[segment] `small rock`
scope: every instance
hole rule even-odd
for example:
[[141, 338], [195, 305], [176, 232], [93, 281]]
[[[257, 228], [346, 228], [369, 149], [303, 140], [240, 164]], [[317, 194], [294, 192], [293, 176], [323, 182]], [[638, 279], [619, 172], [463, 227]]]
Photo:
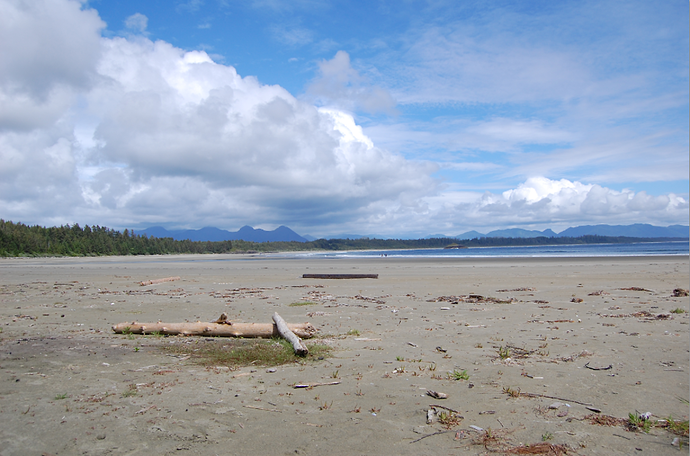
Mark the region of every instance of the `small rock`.
[[265, 371], [268, 373], [273, 373], [277, 372], [277, 369], [275, 368], [270, 368]]
[[96, 438], [99, 440], [104, 440], [106, 437], [106, 435], [104, 434], [98, 434]]
[[561, 407], [564, 404], [560, 402], [556, 402], [549, 405], [549, 409], [557, 409]]

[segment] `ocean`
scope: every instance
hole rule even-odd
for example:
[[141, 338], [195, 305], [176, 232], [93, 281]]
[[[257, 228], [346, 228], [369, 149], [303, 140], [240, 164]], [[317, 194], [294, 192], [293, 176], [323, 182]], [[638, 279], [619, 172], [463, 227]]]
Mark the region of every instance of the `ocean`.
[[360, 258], [381, 257], [406, 258], [451, 258], [456, 257], [479, 258], [512, 258], [525, 257], [529, 258], [552, 257], [589, 257], [644, 256], [688, 256], [690, 252], [690, 241], [675, 241], [673, 242], [653, 242], [573, 245], [531, 246], [473, 247], [462, 249], [428, 249], [394, 250], [342, 251], [330, 252], [308, 252], [297, 254], [285, 254], [290, 256], [320, 258]]

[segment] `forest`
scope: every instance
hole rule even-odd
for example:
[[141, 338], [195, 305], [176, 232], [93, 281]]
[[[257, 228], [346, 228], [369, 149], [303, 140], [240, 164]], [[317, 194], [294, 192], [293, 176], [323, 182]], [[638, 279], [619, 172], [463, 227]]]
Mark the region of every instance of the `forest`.
[[320, 239], [308, 242], [272, 242], [258, 243], [239, 240], [231, 241], [196, 241], [140, 236], [127, 229], [121, 232], [105, 227], [74, 224], [57, 227], [30, 226], [0, 219], [0, 257], [39, 256], [86, 256], [131, 255], [194, 254], [291, 252], [295, 251], [389, 250], [400, 249], [433, 249], [453, 246], [457, 248], [470, 247], [593, 244], [678, 240], [674, 238], [638, 238], [589, 235], [578, 237], [493, 238], [478, 238], [460, 241], [452, 238], [411, 239]]
[[134, 235], [127, 229], [121, 232], [105, 227], [85, 225], [83, 228], [78, 224], [47, 228], [39, 226], [32, 226], [0, 220], [0, 256], [91, 256], [114, 255], [148, 255], [197, 253], [230, 253], [234, 247], [232, 241], [210, 242], [177, 241], [170, 238], [157, 238]]

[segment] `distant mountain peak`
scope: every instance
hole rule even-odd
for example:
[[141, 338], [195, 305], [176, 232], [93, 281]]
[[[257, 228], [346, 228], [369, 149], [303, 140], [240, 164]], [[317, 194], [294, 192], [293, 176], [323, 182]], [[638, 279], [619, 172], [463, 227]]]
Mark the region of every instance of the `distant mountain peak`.
[[197, 230], [166, 230], [165, 228], [158, 226], [139, 231], [135, 231], [136, 234], [141, 235], [145, 234], [153, 237], [170, 237], [176, 240], [207, 241], [212, 241], [241, 240], [249, 242], [307, 242], [307, 239], [302, 237], [286, 226], [281, 226], [274, 230], [268, 231], [261, 229], [255, 229], [249, 225], [245, 225], [235, 232], [224, 230], [214, 227], [207, 227]]

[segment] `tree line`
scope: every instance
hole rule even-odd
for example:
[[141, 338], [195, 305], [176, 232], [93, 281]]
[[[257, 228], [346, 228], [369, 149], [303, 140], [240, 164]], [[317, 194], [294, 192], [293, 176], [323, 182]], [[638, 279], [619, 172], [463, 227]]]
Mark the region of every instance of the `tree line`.
[[178, 241], [168, 238], [159, 238], [136, 235], [127, 229], [121, 232], [105, 227], [87, 225], [82, 228], [79, 224], [54, 227], [29, 226], [0, 219], [0, 256], [90, 256], [113, 255], [139, 255], [201, 253], [228, 253], [232, 251], [233, 246], [231, 241], [210, 242], [182, 240]]
[[197, 241], [150, 237], [136, 234], [127, 229], [121, 232], [105, 227], [74, 224], [55, 227], [30, 226], [0, 219], [0, 256], [81, 256], [126, 255], [195, 254], [311, 251], [426, 249], [445, 248], [450, 246], [461, 247], [520, 246], [619, 243], [678, 240], [678, 238], [641, 238], [588, 235], [576, 237], [494, 238], [485, 237], [459, 241], [453, 238], [407, 239], [320, 239], [308, 242], [269, 242], [259, 243], [240, 240], [230, 241]]

